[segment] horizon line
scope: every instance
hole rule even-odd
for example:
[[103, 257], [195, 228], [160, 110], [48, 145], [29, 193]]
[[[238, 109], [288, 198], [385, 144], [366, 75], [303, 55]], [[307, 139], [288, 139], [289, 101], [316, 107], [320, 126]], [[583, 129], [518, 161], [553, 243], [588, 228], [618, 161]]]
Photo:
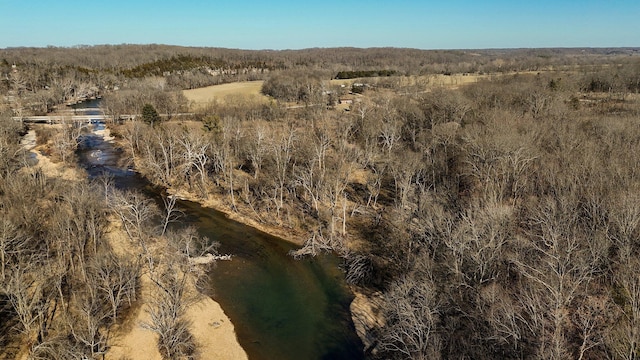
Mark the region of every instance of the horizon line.
[[175, 47], [195, 49], [215, 49], [226, 50], [249, 51], [271, 51], [275, 52], [312, 50], [321, 49], [356, 49], [360, 50], [377, 49], [419, 50], [420, 51], [480, 51], [503, 50], [541, 50], [564, 49], [621, 49], [640, 50], [640, 46], [569, 46], [517, 47], [496, 47], [474, 48], [421, 48], [409, 47], [387, 46], [370, 46], [366, 47], [352, 46], [316, 46], [300, 48], [253, 48], [235, 48], [216, 46], [204, 46], [182, 45], [163, 43], [105, 43], [101, 44], [78, 44], [66, 46], [62, 45], [28, 46], [30, 45], [8, 46], [0, 47], [0, 50], [27, 49], [75, 49], [116, 46], [160, 46]]

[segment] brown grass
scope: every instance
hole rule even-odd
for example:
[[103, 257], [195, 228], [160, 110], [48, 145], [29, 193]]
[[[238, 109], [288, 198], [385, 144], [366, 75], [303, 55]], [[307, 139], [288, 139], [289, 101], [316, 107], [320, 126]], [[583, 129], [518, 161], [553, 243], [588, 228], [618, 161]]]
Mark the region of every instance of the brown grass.
[[250, 81], [246, 82], [240, 82], [217, 85], [207, 87], [188, 90], [184, 90], [183, 93], [188, 100], [192, 103], [192, 108], [197, 108], [205, 106], [210, 103], [215, 101], [222, 102], [227, 102], [235, 98], [241, 98], [264, 102], [268, 102], [268, 97], [261, 94], [261, 90], [263, 81]]

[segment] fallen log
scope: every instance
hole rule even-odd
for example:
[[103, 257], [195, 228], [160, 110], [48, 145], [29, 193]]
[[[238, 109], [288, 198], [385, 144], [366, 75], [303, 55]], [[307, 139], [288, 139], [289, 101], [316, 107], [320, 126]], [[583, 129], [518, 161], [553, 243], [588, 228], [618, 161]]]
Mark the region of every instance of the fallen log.
[[190, 263], [195, 264], [207, 264], [220, 260], [226, 261], [230, 261], [232, 257], [233, 256], [229, 254], [221, 255], [215, 255], [208, 253], [207, 255], [191, 258], [189, 259]]

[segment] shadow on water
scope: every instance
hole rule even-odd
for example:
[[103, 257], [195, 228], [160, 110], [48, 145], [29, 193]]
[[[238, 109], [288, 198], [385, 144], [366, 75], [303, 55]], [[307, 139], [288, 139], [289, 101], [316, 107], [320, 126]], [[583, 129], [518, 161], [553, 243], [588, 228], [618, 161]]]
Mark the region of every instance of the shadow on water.
[[[338, 268], [338, 259], [328, 255], [308, 260], [296, 261], [286, 254], [295, 247], [290, 243], [229, 219], [223, 213], [201, 207], [198, 203], [183, 201], [178, 204], [186, 216], [180, 221], [185, 225], [195, 225], [202, 235], [220, 243], [220, 253], [233, 255], [233, 261], [219, 261], [210, 273], [212, 296], [222, 307], [233, 323], [239, 340], [251, 359], [363, 359], [362, 344], [356, 335], [349, 313], [349, 304], [352, 298], [343, 281], [343, 276]], [[89, 133], [82, 136], [77, 154], [81, 165], [86, 169], [90, 177], [96, 177], [106, 173], [113, 177], [116, 187], [123, 189], [133, 189], [153, 195], [154, 191], [145, 179], [120, 164], [121, 159], [119, 150], [96, 134]], [[105, 125], [97, 123], [97, 129]]]

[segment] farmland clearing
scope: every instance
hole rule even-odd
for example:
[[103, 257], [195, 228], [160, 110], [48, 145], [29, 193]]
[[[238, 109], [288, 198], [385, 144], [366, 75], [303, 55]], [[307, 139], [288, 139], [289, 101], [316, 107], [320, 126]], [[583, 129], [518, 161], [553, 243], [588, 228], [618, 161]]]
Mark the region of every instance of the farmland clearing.
[[182, 92], [189, 101], [193, 109], [201, 108], [212, 102], [229, 102], [237, 98], [252, 99], [258, 102], [268, 102], [269, 98], [261, 93], [261, 89], [264, 81], [250, 81], [246, 82], [241, 82], [224, 84], [186, 90]]

